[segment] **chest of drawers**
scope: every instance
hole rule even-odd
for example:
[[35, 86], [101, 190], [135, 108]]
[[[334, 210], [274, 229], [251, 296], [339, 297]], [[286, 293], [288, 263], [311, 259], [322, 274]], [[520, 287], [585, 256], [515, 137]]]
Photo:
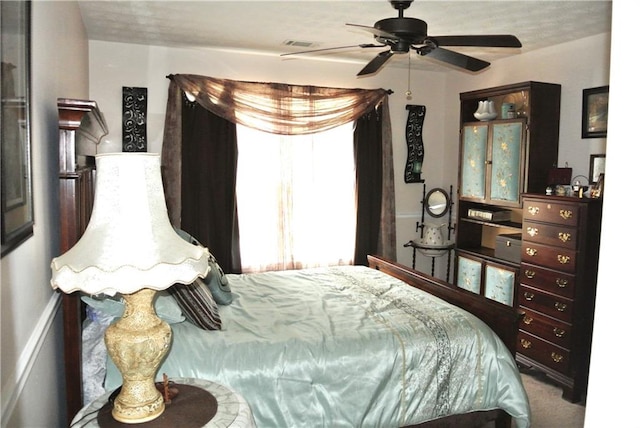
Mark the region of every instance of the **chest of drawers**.
[[524, 194], [523, 199], [523, 215], [520, 284], [516, 303], [524, 313], [519, 333], [517, 358], [520, 363], [543, 371], [563, 386], [563, 397], [573, 402], [581, 401], [586, 390], [591, 342], [600, 235], [601, 201], [578, 198]]

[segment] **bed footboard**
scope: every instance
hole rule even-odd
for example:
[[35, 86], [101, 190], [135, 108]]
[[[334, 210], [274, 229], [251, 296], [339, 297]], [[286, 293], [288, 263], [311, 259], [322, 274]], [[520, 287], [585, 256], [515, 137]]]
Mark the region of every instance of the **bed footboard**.
[[[368, 256], [369, 267], [379, 270], [397, 278], [415, 287], [440, 298], [471, 313], [486, 323], [500, 338], [515, 358], [518, 326], [522, 313], [516, 309], [501, 304], [463, 289], [455, 288], [446, 282], [384, 258], [376, 256]], [[416, 425], [406, 428], [427, 428], [484, 427], [487, 423], [494, 422], [495, 428], [511, 428], [511, 416], [501, 409], [488, 411], [481, 411], [458, 415], [453, 415]]]
[[520, 311], [460, 288], [455, 288], [450, 284], [426, 274], [381, 257], [369, 255], [368, 260], [369, 267], [379, 270], [397, 278], [415, 287], [438, 297], [471, 313], [484, 321], [500, 338], [515, 357], [518, 330], [518, 326], [522, 315]]

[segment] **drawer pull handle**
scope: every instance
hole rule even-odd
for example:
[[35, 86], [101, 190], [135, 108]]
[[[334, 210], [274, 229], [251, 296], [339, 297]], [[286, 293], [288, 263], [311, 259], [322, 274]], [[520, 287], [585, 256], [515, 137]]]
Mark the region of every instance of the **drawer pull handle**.
[[568, 305], [563, 303], [557, 302], [556, 302], [554, 306], [556, 310], [560, 312], [564, 312], [566, 310], [567, 306]]
[[529, 206], [527, 210], [528, 210], [529, 214], [531, 214], [533, 216], [537, 215], [539, 212], [539, 207], [533, 206]]
[[560, 363], [562, 362], [564, 357], [562, 355], [555, 352], [552, 352], [551, 355], [552, 360], [556, 363]]
[[534, 299], [535, 295], [534, 293], [526, 292], [524, 292], [524, 298], [528, 301], [532, 301]]
[[537, 254], [537, 249], [532, 248], [528, 247], [526, 249], [526, 254], [533, 257], [534, 256]]
[[525, 276], [529, 279], [533, 279], [535, 277], [536, 273], [535, 271], [531, 270], [525, 270]]
[[538, 229], [534, 227], [527, 227], [527, 232], [531, 237], [535, 237], [538, 233]]
[[510, 240], [509, 242], [508, 239], [505, 244], [507, 247], [511, 247], [512, 244]]
[[557, 257], [558, 262], [561, 264], [566, 264], [570, 263], [571, 259], [571, 257], [566, 255], [561, 255], [560, 253]]
[[530, 349], [532, 345], [533, 344], [529, 341], [524, 339], [521, 339], [520, 342], [523, 348], [528, 349]]
[[571, 233], [565, 232], [559, 232], [558, 235], [558, 239], [565, 243], [571, 240]]
[[557, 278], [556, 281], [556, 285], [560, 288], [566, 288], [567, 284], [568, 286], [568, 281], [567, 279]]
[[572, 212], [571, 210], [567, 210], [561, 209], [560, 212], [560, 217], [564, 219], [565, 220], [572, 218]]
[[556, 337], [561, 338], [565, 336], [566, 331], [557, 327], [553, 330]]
[[533, 323], [533, 318], [528, 316], [524, 316], [523, 319], [523, 323], [527, 325], [531, 325], [532, 321]]

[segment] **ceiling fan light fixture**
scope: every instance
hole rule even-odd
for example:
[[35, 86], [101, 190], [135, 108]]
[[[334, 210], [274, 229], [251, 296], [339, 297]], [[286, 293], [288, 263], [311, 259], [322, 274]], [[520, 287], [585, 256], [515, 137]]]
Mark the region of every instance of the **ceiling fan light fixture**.
[[403, 54], [408, 53], [411, 47], [411, 43], [408, 42], [404, 40], [398, 40], [391, 44], [390, 43], [390, 48], [392, 53], [397, 54]]
[[394, 17], [380, 20], [375, 23], [373, 28], [375, 28], [385, 34], [382, 38], [388, 38], [389, 34], [394, 39], [404, 41], [411, 44], [423, 42], [427, 36], [427, 23], [417, 18]]
[[522, 46], [516, 36], [506, 34], [490, 35], [472, 35], [428, 36], [427, 31], [427, 22], [416, 18], [404, 17], [404, 12], [411, 4], [413, 0], [389, 0], [394, 9], [398, 10], [398, 16], [377, 21], [373, 27], [359, 24], [345, 24], [349, 26], [370, 32], [381, 45], [369, 44], [331, 48], [317, 49], [294, 53], [282, 54], [280, 56], [338, 49], [350, 47], [388, 47], [389, 49], [379, 53], [356, 75], [365, 76], [377, 73], [393, 55], [409, 53], [412, 48], [420, 56], [428, 56], [432, 59], [470, 71], [475, 72], [485, 69], [491, 63], [444, 47], [455, 46], [517, 48]]

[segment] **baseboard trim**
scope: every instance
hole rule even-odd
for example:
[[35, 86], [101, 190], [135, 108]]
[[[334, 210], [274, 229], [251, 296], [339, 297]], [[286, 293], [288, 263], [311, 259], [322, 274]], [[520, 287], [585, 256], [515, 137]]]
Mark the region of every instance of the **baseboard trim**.
[[20, 356], [13, 371], [2, 388], [1, 395], [1, 426], [5, 427], [8, 423], [31, 372], [50, 330], [62, 301], [60, 294], [54, 292], [46, 306]]

